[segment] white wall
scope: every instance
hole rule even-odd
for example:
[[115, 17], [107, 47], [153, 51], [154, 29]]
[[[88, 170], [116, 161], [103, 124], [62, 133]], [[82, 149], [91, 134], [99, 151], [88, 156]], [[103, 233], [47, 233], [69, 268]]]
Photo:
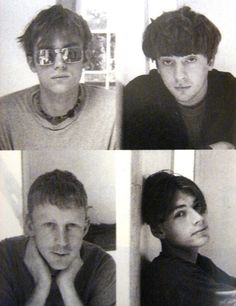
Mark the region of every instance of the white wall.
[[208, 216], [210, 232], [210, 242], [200, 249], [201, 253], [212, 258], [215, 263], [224, 270], [236, 277], [236, 267], [235, 263], [236, 257], [236, 207], [235, 203], [236, 195], [236, 151], [196, 151], [195, 176], [195, 181], [203, 191], [206, 197], [208, 208]]
[[22, 214], [23, 210], [22, 199], [22, 184], [21, 161], [21, 151], [1, 151], [0, 154], [0, 240], [10, 237], [20, 235], [23, 233], [23, 221]]
[[2, 0], [0, 2], [0, 69], [1, 73], [0, 80], [0, 96], [25, 88], [38, 83], [36, 75], [31, 72], [27, 64], [25, 55], [22, 48], [17, 44], [16, 39], [18, 36], [22, 35], [26, 26], [39, 11], [49, 7], [57, 2], [54, 0], [10, 0], [6, 1]]
[[117, 1], [116, 4], [117, 17], [120, 22], [117, 22], [116, 37], [116, 76], [118, 81], [125, 84], [131, 79], [147, 70], [147, 62], [143, 54], [142, 49], [142, 40], [143, 30], [147, 23], [148, 13], [147, 8], [147, 4], [148, 4], [146, 0], [129, 0], [127, 1]]
[[26, 195], [31, 184], [38, 176], [48, 171], [51, 171], [55, 169], [68, 170], [75, 174], [84, 185], [88, 196], [88, 204], [94, 207], [89, 211], [92, 223], [104, 223], [111, 224], [116, 222], [115, 203], [115, 154], [111, 151], [67, 151], [23, 151], [23, 167], [24, 189], [24, 195]]

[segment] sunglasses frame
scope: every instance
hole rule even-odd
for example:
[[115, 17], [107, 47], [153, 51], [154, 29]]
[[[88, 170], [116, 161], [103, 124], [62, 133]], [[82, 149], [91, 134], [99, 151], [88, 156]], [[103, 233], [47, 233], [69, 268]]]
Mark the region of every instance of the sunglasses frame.
[[[36, 55], [36, 61], [38, 65], [43, 66], [49, 66], [55, 64], [56, 56], [58, 54], [62, 54], [62, 58], [64, 62], [64, 63], [68, 64], [72, 64], [81, 61], [83, 57], [83, 52], [82, 52], [80, 47], [64, 47], [64, 48], [46, 49], [41, 49], [37, 50]], [[67, 59], [64, 59], [64, 54], [63, 56], [64, 51], [68, 50], [72, 50], [70, 49], [78, 49], [80, 51], [81, 55], [80, 59], [78, 60], [72, 61], [68, 61], [68, 56]], [[53, 61], [47, 64], [44, 64], [40, 63], [40, 57], [44, 56], [39, 53], [43, 51], [53, 51], [54, 56]], [[69, 55], [69, 52], [68, 53]]]

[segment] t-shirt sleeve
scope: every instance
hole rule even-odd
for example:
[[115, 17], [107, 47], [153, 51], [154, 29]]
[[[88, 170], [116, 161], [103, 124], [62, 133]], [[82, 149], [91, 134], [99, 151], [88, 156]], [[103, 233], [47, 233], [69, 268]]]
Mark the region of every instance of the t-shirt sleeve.
[[104, 256], [102, 261], [99, 266], [96, 273], [96, 282], [94, 288], [93, 295], [90, 301], [89, 302], [89, 306], [115, 306], [116, 304], [116, 272], [115, 263], [113, 259], [110, 255], [105, 255], [107, 256]]
[[7, 251], [6, 247], [2, 241], [0, 244], [0, 262], [1, 260], [0, 269], [0, 305], [5, 306], [16, 306], [18, 305], [16, 299], [13, 288], [12, 281], [11, 264], [7, 255]]

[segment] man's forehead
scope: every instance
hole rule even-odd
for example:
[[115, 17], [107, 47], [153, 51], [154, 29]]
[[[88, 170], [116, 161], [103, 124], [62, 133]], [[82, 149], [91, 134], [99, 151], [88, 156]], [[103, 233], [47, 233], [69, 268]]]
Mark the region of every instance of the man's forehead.
[[34, 207], [33, 211], [33, 215], [43, 217], [53, 216], [64, 215], [73, 215], [73, 214], [78, 216], [79, 215], [84, 216], [86, 213], [86, 207], [79, 206], [72, 202], [64, 203], [62, 204], [64, 205], [57, 206], [59, 205], [54, 205], [49, 202], [45, 202]]
[[182, 191], [183, 190], [178, 190], [175, 197], [174, 206], [175, 207], [179, 206], [179, 205], [188, 203], [189, 204], [195, 201], [196, 200], [196, 196], [194, 195], [190, 192]]
[[83, 43], [81, 38], [78, 35], [65, 32], [66, 33], [60, 33], [44, 36], [40, 36], [37, 41], [35, 45], [35, 49], [53, 49], [58, 48], [69, 47], [78, 46], [82, 48], [83, 47]]
[[190, 53], [192, 54], [180, 55], [163, 55], [159, 56], [158, 60], [159, 59], [167, 59], [165, 58], [174, 59], [183, 59], [193, 56], [204, 56], [203, 54], [197, 53]]

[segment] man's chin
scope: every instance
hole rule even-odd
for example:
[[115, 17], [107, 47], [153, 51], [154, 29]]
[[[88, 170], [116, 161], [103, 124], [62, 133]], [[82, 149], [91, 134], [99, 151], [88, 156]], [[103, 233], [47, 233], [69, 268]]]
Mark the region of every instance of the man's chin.
[[58, 271], [67, 269], [70, 264], [71, 263], [57, 263], [51, 262], [49, 265], [52, 270]]
[[47, 260], [47, 262], [49, 266], [52, 270], [64, 270], [68, 268], [72, 261], [72, 259], [70, 258], [50, 258], [50, 260]]

